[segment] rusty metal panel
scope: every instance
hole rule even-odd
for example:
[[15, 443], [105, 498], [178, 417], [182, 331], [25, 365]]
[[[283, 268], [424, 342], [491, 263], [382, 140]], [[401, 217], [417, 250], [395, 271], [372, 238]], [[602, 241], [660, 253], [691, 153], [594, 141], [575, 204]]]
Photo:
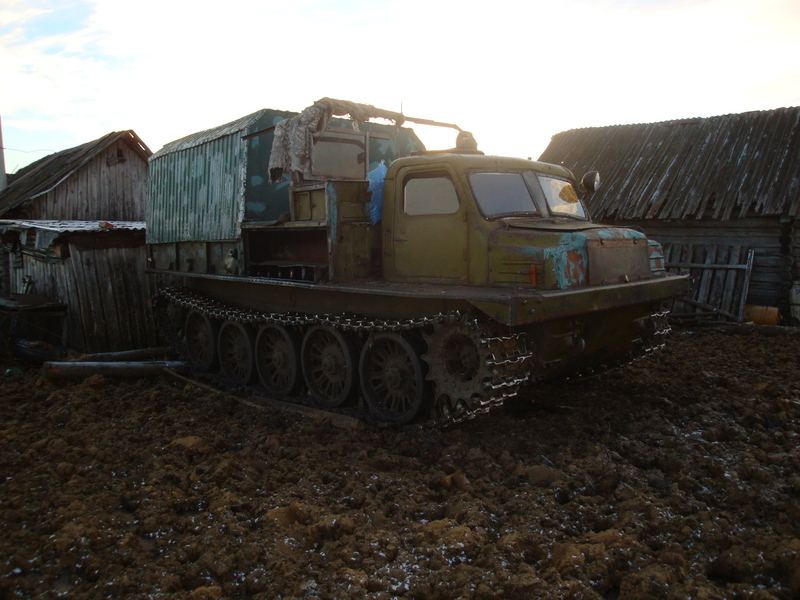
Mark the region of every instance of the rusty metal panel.
[[150, 256], [148, 262], [152, 268], [162, 270], [177, 270], [177, 253], [176, 244], [170, 243], [164, 244], [154, 244], [149, 246], [149, 252]]
[[33, 229], [38, 233], [45, 232], [53, 232], [53, 234], [85, 232], [118, 231], [144, 231], [146, 227], [145, 221], [92, 221], [38, 220], [0, 220], [0, 230], [7, 230], [22, 231]]
[[211, 242], [207, 244], [207, 250], [208, 272], [214, 274], [239, 274], [239, 246], [238, 242]]
[[367, 188], [367, 182], [338, 182], [335, 186], [336, 190], [338, 219], [340, 223], [353, 222], [370, 222], [369, 207], [371, 196]]
[[305, 186], [301, 188], [297, 188], [292, 192], [291, 215], [293, 221], [324, 221], [327, 216], [327, 204], [326, 191], [323, 185], [316, 186]]
[[335, 211], [335, 218], [330, 238], [331, 258], [331, 281], [336, 282], [345, 282], [372, 277], [379, 271], [380, 261], [380, 227], [372, 224], [369, 218], [367, 207], [369, 200], [366, 181], [328, 183], [327, 188], [329, 196], [329, 210]]
[[617, 283], [626, 283], [651, 277], [650, 266], [650, 254], [646, 240], [635, 239], [611, 239], [587, 240], [587, 246], [589, 269], [589, 285], [605, 285]]
[[207, 252], [206, 242], [184, 242], [178, 244], [177, 269], [182, 272], [193, 273], [208, 273]]

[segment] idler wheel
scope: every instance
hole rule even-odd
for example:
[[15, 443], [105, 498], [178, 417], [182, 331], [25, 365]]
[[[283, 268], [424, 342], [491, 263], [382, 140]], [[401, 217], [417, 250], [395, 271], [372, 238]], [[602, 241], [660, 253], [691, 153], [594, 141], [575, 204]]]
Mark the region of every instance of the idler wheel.
[[407, 340], [397, 333], [379, 333], [366, 342], [361, 353], [359, 368], [362, 392], [372, 414], [382, 421], [403, 424], [412, 421], [420, 412], [425, 394], [425, 383], [422, 366], [418, 354]]
[[218, 348], [221, 370], [224, 375], [238, 385], [247, 385], [254, 379], [255, 371], [253, 356], [254, 334], [251, 328], [234, 321], [225, 321], [220, 328]]
[[187, 350], [189, 357], [196, 368], [201, 371], [208, 372], [216, 368], [218, 361], [216, 346], [217, 334], [219, 330], [219, 323], [201, 312], [193, 309], [187, 316], [184, 327]]
[[356, 351], [353, 343], [339, 332], [332, 328], [324, 326], [314, 326], [308, 330], [304, 337], [301, 350], [302, 373], [306, 384], [313, 397], [323, 405], [333, 408], [342, 406], [352, 399], [357, 391], [356, 360]]
[[255, 359], [257, 371], [262, 384], [269, 392], [283, 396], [291, 396], [298, 392], [302, 381], [300, 363], [300, 342], [297, 335], [278, 324], [268, 324], [261, 327], [258, 333], [255, 346]]

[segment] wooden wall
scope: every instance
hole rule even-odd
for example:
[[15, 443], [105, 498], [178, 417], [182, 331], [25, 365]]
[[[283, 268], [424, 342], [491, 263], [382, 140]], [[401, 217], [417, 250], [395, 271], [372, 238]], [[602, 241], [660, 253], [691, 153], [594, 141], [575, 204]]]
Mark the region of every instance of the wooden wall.
[[3, 257], [10, 274], [11, 292], [23, 291], [23, 278], [31, 275], [35, 284], [35, 292], [47, 295], [53, 301], [68, 304], [67, 329], [67, 342], [70, 347], [80, 352], [103, 352], [143, 348], [161, 344], [153, 319], [150, 301], [157, 283], [145, 273], [146, 255], [143, 231], [125, 231], [112, 234], [100, 233], [71, 234], [62, 245], [70, 255], [61, 262], [45, 262], [23, 253], [21, 269], [12, 266], [13, 256], [7, 254]]
[[792, 279], [793, 255], [795, 266], [800, 258], [797, 235], [793, 244], [791, 236], [792, 223], [782, 223], [777, 217], [736, 219], [725, 221], [699, 220], [669, 221], [634, 221], [616, 224], [638, 227], [650, 237], [661, 243], [738, 246], [755, 249], [755, 256], [747, 300], [747, 304], [779, 307], [784, 314], [788, 314], [789, 290]]
[[796, 220], [792, 223], [791, 230], [791, 251], [792, 273], [792, 277], [795, 282], [800, 282], [800, 220]]
[[94, 220], [143, 221], [145, 217], [145, 203], [148, 167], [147, 161], [130, 148], [128, 144], [121, 140], [97, 156], [48, 193], [32, 201], [22, 208], [10, 212], [3, 218], [21, 218], [35, 220]]

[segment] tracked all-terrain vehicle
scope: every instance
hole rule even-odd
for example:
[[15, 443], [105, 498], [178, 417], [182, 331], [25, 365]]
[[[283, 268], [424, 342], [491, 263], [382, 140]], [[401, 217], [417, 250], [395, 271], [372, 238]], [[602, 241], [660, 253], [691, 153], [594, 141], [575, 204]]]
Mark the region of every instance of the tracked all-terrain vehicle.
[[[638, 231], [593, 223], [579, 197], [579, 182], [563, 167], [528, 160], [483, 155], [470, 135], [452, 125], [417, 119], [412, 121], [459, 129], [455, 149], [427, 152], [401, 114], [325, 98], [299, 114], [264, 110], [232, 123], [170, 143], [151, 158], [147, 223], [150, 272], [182, 276], [185, 286], [161, 289], [155, 301], [158, 317], [198, 371], [210, 372], [238, 385], [258, 385], [271, 394], [290, 399], [306, 392], [319, 404], [332, 409], [362, 403], [377, 420], [398, 423], [459, 420], [484, 411], [538, 380], [611, 363], [659, 344], [667, 323], [661, 302], [684, 292], [687, 279], [665, 273], [661, 247]], [[599, 180], [595, 172], [582, 179], [582, 187], [591, 194]], [[392, 125], [369, 122], [374, 117], [392, 120]]]

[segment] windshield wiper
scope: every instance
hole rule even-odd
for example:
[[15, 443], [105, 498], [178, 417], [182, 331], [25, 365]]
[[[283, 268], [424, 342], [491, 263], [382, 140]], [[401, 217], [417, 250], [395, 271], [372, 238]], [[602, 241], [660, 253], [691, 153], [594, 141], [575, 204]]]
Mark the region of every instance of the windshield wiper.
[[487, 217], [487, 220], [491, 221], [500, 219], [517, 217], [538, 218], [542, 217], [538, 213], [524, 212], [513, 212], [511, 213], [504, 213]]

